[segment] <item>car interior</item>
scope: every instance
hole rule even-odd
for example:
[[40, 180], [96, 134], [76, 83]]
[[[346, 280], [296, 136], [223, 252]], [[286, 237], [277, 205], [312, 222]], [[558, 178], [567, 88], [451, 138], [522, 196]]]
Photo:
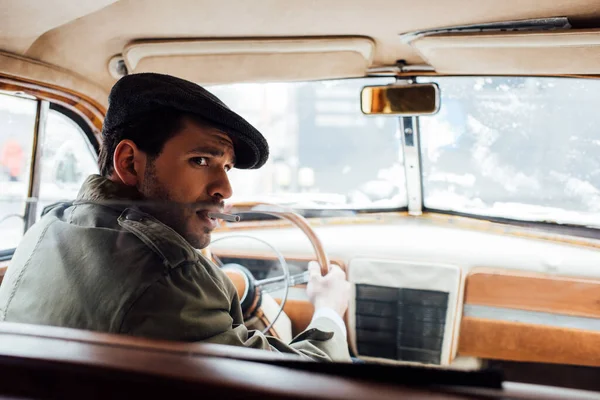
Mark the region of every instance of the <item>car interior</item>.
[[330, 263], [342, 267], [353, 290], [344, 319], [352, 363], [319, 364], [277, 353], [211, 344], [171, 342], [48, 326], [0, 322], [0, 370], [6, 378], [0, 386], [0, 398], [92, 398], [158, 395], [245, 398], [503, 398], [600, 399], [600, 113], [600, 7], [593, 1], [506, 0], [502, 2], [377, 0], [275, 1], [147, 0], [45, 1], [19, 0], [0, 3], [0, 282], [24, 233], [39, 220], [46, 206], [75, 198], [85, 177], [98, 173], [97, 159], [110, 88], [125, 75], [147, 72], [169, 74], [200, 84], [261, 130], [269, 141], [272, 157], [262, 170], [232, 170], [231, 220], [221, 222], [204, 254], [225, 270], [240, 295], [246, 325], [289, 342], [308, 327], [315, 311], [306, 293], [308, 262], [317, 261], [324, 276]]

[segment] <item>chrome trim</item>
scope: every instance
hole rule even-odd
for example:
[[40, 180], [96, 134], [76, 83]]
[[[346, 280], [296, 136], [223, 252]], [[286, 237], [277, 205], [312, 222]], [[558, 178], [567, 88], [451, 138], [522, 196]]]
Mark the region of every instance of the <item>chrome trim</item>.
[[487, 23], [455, 26], [410, 32], [399, 35], [401, 42], [408, 44], [417, 39], [422, 37], [429, 36], [452, 33], [492, 32], [507, 31], [542, 31], [566, 29], [571, 29], [572, 27], [567, 17], [553, 17], [549, 18], [543, 18], [520, 20]]
[[400, 117], [399, 124], [400, 136], [402, 140], [402, 148], [404, 156], [404, 164], [406, 180], [408, 207], [408, 211], [410, 215], [418, 216], [422, 214], [423, 203], [422, 196], [422, 183], [419, 138], [418, 118], [414, 117]]
[[417, 73], [422, 72], [435, 72], [435, 68], [429, 65], [425, 64], [405, 65], [403, 64], [401, 65], [382, 66], [376, 67], [372, 67], [367, 70], [367, 75], [372, 76], [395, 76], [399, 75], [403, 73], [409, 73], [413, 72]]
[[[286, 288], [286, 284], [289, 288], [302, 284], [308, 284], [310, 277], [310, 273], [307, 271], [301, 273], [290, 276], [286, 283], [285, 276], [280, 276], [272, 278], [266, 278], [262, 280], [257, 280], [256, 285], [262, 288], [263, 292], [270, 293], [279, 291]], [[274, 284], [280, 282], [282, 283], [279, 286]]]
[[600, 318], [583, 317], [535, 311], [530, 311], [488, 306], [474, 305], [464, 305], [463, 316], [470, 317], [501, 321], [523, 323], [553, 327], [588, 330], [593, 331], [600, 331]]
[[417, 64], [413, 65], [406, 65], [402, 67], [401, 72], [405, 73], [410, 72], [435, 72], [435, 68], [432, 66], [425, 64]]
[[396, 75], [401, 73], [402, 71], [402, 67], [397, 65], [389, 65], [391, 66], [386, 66], [372, 67], [367, 69], [367, 75]]
[[[398, 131], [398, 135], [401, 139], [406, 181], [408, 209], [408, 213], [414, 216], [418, 216], [422, 214], [423, 206], [421, 166], [421, 157], [419, 141], [419, 134], [418, 117], [399, 117]], [[395, 83], [397, 85], [407, 85], [414, 84], [416, 80], [409, 78], [398, 78]]]
[[32, 152], [27, 200], [24, 214], [25, 218], [24, 230], [25, 232], [35, 223], [37, 216], [37, 205], [39, 200], [40, 182], [42, 170], [41, 156], [43, 152], [42, 148], [45, 136], [46, 124], [50, 103], [45, 100], [39, 100], [37, 104], [33, 141]]

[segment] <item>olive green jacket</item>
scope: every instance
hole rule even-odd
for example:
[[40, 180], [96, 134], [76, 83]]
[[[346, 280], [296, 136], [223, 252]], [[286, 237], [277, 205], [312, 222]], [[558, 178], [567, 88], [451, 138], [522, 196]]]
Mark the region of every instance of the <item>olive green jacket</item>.
[[134, 196], [123, 193], [123, 188], [100, 176], [92, 175], [84, 183], [76, 201], [55, 206], [27, 232], [15, 253], [0, 289], [0, 320], [15, 322], [57, 326], [180, 341], [198, 341], [280, 351], [320, 360], [350, 361], [345, 335], [333, 320], [319, 317], [289, 345], [256, 331], [248, 331], [244, 325], [238, 295], [232, 283], [221, 270], [205, 258], [180, 235], [151, 216], [132, 206]]

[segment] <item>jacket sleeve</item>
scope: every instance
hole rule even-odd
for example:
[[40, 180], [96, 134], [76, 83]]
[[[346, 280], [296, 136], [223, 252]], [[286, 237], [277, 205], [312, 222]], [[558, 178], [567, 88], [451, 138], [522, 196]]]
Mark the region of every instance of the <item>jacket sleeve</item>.
[[[307, 329], [296, 337], [288, 344], [274, 337], [264, 335], [258, 331], [248, 331], [243, 323], [241, 308], [237, 292], [231, 281], [224, 275], [224, 283], [231, 299], [230, 315], [233, 319], [233, 329], [238, 337], [237, 343], [226, 343], [241, 345], [248, 347], [267, 349], [284, 353], [290, 353], [317, 361], [323, 361], [350, 362], [350, 357], [345, 336], [336, 323], [328, 318], [320, 318], [313, 320]], [[218, 335], [208, 340], [213, 343], [220, 343], [222, 339]], [[227, 335], [228, 331], [223, 333]]]
[[125, 314], [120, 331], [122, 333], [158, 339], [203, 342], [246, 347], [294, 354], [317, 361], [328, 361], [349, 362], [350, 358], [345, 337], [335, 322], [327, 318], [319, 318], [313, 321], [307, 329], [287, 344], [276, 338], [264, 335], [257, 331], [249, 331], [243, 323], [241, 308], [238, 296], [233, 284], [221, 270], [211, 265], [194, 266], [173, 269], [167, 276], [162, 277], [148, 287]]

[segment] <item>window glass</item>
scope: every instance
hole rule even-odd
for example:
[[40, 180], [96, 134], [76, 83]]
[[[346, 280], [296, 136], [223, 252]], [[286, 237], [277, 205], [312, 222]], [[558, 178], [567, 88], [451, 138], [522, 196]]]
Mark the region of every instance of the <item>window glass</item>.
[[360, 94], [362, 86], [395, 82], [393, 78], [371, 78], [305, 82], [239, 84], [212, 86], [208, 89], [260, 130], [266, 137], [270, 147], [270, 159], [262, 169], [250, 171], [232, 169], [230, 176], [234, 190], [232, 201], [263, 201], [285, 205], [298, 209], [353, 209], [398, 208], [407, 206], [405, 179], [401, 143], [397, 129], [397, 118], [364, 115], [360, 109]]
[[45, 134], [42, 144], [42, 155], [39, 200], [37, 210], [38, 216], [46, 206], [61, 201], [69, 201], [75, 199], [82, 184], [89, 175], [98, 173], [97, 157], [83, 131], [76, 123], [66, 116], [55, 110], [50, 110], [48, 115]]
[[36, 100], [4, 94], [0, 94], [0, 251], [15, 248], [19, 242], [24, 232], [24, 218], [28, 189], [37, 103]]
[[600, 227], [600, 142], [598, 134], [600, 115], [597, 110], [600, 90], [600, 80], [585, 79], [531, 77], [441, 77], [419, 81], [434, 81], [439, 84], [442, 96], [440, 112], [434, 116], [420, 118], [424, 204], [427, 208], [523, 220], [573, 224]]

